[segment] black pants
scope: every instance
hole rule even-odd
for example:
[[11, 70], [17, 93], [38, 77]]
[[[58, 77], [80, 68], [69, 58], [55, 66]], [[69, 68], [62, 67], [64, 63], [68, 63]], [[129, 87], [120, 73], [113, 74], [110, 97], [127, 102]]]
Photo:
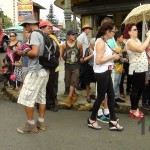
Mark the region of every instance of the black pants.
[[129, 93], [131, 89], [131, 82], [132, 80], [130, 75], [128, 75], [129, 64], [125, 63], [123, 67], [124, 67], [124, 72], [122, 74], [120, 83], [119, 87], [120, 89], [120, 93], [123, 94], [124, 94], [124, 81], [126, 75], [127, 77], [127, 81], [126, 88], [126, 92]]
[[133, 110], [137, 110], [140, 98], [142, 94], [143, 89], [145, 82], [145, 72], [140, 73], [136, 73], [134, 72], [132, 76], [132, 88], [130, 96], [131, 105], [131, 109]]
[[93, 103], [93, 107], [91, 117], [92, 120], [96, 120], [97, 114], [101, 104], [105, 97], [105, 96], [107, 92], [108, 100], [108, 106], [110, 113], [110, 120], [115, 121], [116, 121], [116, 118], [114, 110], [115, 99], [113, 98], [115, 98], [115, 94], [114, 93], [112, 80], [111, 75], [111, 71], [107, 70], [109, 71], [107, 71], [103, 73], [95, 73], [95, 77], [97, 84], [97, 90], [98, 96], [94, 104]]
[[49, 78], [46, 89], [46, 108], [49, 108], [56, 107], [57, 103], [57, 99], [58, 85], [58, 78], [59, 72], [55, 72], [55, 70], [51, 70], [49, 76]]
[[80, 69], [79, 82], [79, 86], [84, 89], [86, 88], [86, 78], [85, 80], [86, 69], [87, 63], [81, 63], [80, 65]]

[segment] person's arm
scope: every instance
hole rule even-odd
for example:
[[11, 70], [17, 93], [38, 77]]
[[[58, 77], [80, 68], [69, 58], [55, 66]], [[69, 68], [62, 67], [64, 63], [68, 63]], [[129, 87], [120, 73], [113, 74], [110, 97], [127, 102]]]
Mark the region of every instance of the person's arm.
[[103, 64], [114, 59], [117, 60], [121, 57], [119, 55], [115, 53], [112, 55], [106, 57], [102, 57], [104, 56], [105, 49], [105, 45], [104, 41], [100, 40], [99, 40], [96, 45], [96, 61], [95, 59], [97, 65], [98, 64]]
[[93, 54], [88, 55], [90, 56], [84, 57], [84, 61], [86, 61], [90, 59], [95, 55]]
[[84, 63], [83, 53], [83, 49], [82, 44], [78, 41], [77, 40], [77, 45], [79, 49], [79, 54], [80, 62], [83, 63]]
[[64, 58], [64, 54], [66, 50], [66, 42], [64, 42], [61, 47], [60, 52], [60, 59]]
[[149, 44], [150, 42], [150, 32], [148, 32], [147, 35], [147, 37], [145, 41], [140, 45], [138, 45], [135, 41], [131, 40], [127, 42], [127, 45], [130, 50], [134, 52], [139, 52], [140, 53], [144, 51], [145, 51], [145, 50]]

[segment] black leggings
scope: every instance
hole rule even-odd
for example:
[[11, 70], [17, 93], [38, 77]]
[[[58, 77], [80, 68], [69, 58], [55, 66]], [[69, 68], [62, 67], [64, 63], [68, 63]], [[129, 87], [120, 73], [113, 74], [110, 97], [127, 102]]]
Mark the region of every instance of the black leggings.
[[95, 102], [94, 102], [92, 111], [91, 118], [92, 120], [96, 120], [97, 114], [99, 109], [102, 102], [105, 98], [107, 92], [108, 102], [108, 106], [110, 113], [110, 120], [115, 121], [116, 121], [116, 118], [114, 110], [115, 98], [114, 100], [115, 95], [114, 93], [112, 80], [111, 75], [111, 71], [109, 70], [105, 71], [107, 72], [99, 73], [95, 73], [95, 77], [97, 84], [97, 90], [98, 96]]
[[132, 76], [132, 88], [130, 96], [131, 105], [131, 109], [133, 110], [137, 110], [140, 98], [142, 94], [143, 89], [145, 82], [145, 72], [140, 73], [136, 73], [134, 72]]

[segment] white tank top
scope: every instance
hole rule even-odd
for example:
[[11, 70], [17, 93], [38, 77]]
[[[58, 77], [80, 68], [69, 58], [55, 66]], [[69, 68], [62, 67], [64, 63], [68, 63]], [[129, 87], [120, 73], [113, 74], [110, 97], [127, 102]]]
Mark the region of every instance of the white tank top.
[[[94, 52], [94, 62], [93, 69], [95, 73], [102, 73], [108, 70], [108, 66], [111, 65], [113, 66], [113, 60], [111, 61], [105, 62], [107, 63], [97, 65], [96, 62], [96, 55], [98, 55], [98, 53], [96, 53], [96, 46], [98, 41], [103, 39], [99, 38], [98, 38], [95, 43]], [[107, 57], [112, 55], [112, 51], [109, 46], [105, 43], [105, 51], [103, 57]]]
[[[129, 74], [132, 75], [133, 75], [134, 70], [136, 73], [144, 72], [148, 71], [148, 59], [146, 55], [146, 53], [144, 50], [142, 53], [136, 52], [131, 51], [128, 47], [128, 42], [133, 39], [128, 39], [126, 43], [126, 46], [127, 52], [129, 56], [129, 65], [130, 63], [129, 68]], [[132, 42], [135, 42], [139, 45], [141, 45], [141, 42], [137, 39], [138, 40]]]

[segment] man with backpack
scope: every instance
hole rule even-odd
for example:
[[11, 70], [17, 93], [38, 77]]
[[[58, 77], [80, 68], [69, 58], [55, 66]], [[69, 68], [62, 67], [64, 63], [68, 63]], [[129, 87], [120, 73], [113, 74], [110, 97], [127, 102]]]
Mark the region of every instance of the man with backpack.
[[[39, 62], [39, 57], [43, 55], [44, 51], [44, 38], [42, 34], [38, 32], [37, 33], [39, 23], [35, 18], [33, 15], [26, 15], [28, 16], [24, 16], [23, 22], [21, 24], [25, 29], [26, 31], [31, 32], [29, 43], [30, 47], [31, 47], [29, 51], [20, 51], [20, 54], [28, 57], [28, 74], [26, 75], [24, 83], [18, 98], [18, 103], [24, 105], [27, 118], [27, 122], [24, 126], [20, 127], [17, 128], [17, 131], [21, 133], [35, 133], [38, 131], [37, 129], [44, 131], [46, 130], [46, 128], [44, 120], [45, 111], [46, 103], [46, 97], [45, 99], [46, 93], [46, 87], [49, 75], [49, 70], [44, 68]], [[34, 107], [35, 103], [39, 103], [39, 116], [37, 122], [38, 123], [35, 123], [34, 118]]]
[[43, 32], [44, 33], [48, 35], [49, 36], [47, 36], [50, 41], [52, 45], [50, 50], [51, 56], [51, 58], [52, 56], [55, 62], [51, 61], [50, 63], [52, 64], [56, 62], [58, 63], [58, 64], [55, 65], [55, 68], [53, 64], [53, 67], [50, 67], [50, 71], [49, 78], [46, 89], [46, 109], [56, 112], [58, 110], [57, 107], [57, 99], [58, 83], [58, 79], [59, 67], [59, 56], [60, 52], [59, 54], [60, 45], [57, 39], [54, 35], [51, 34], [52, 30], [52, 26], [54, 26], [47, 20], [45, 21], [41, 21], [39, 25], [40, 28]]

